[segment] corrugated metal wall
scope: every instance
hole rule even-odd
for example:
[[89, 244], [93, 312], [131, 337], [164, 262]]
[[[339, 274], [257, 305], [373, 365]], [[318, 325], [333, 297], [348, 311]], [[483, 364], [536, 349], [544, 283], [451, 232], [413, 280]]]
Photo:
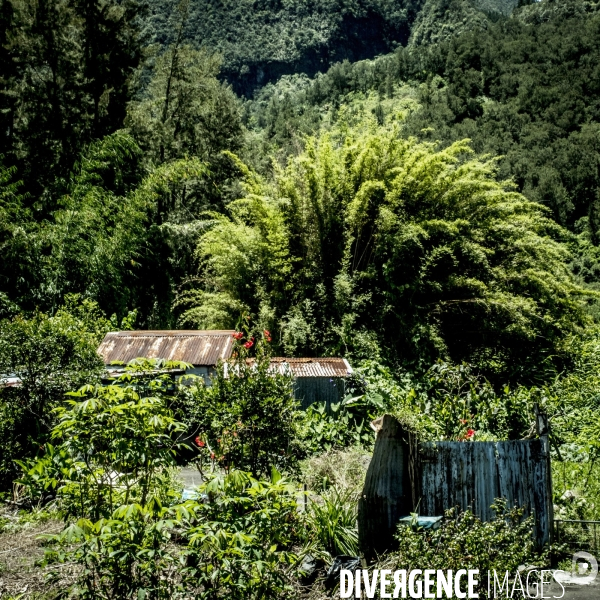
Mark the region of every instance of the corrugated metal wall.
[[345, 393], [345, 382], [344, 378], [315, 377], [297, 377], [293, 383], [294, 396], [299, 402], [303, 410], [315, 402], [326, 402], [328, 411], [330, 406], [343, 400]]
[[458, 506], [460, 510], [470, 509], [485, 522], [495, 517], [491, 508], [497, 498], [504, 498], [509, 508], [516, 506], [525, 509], [526, 515], [534, 515], [534, 536], [539, 546], [551, 541], [553, 518], [552, 490], [547, 422], [542, 415], [538, 415], [538, 439], [496, 442], [420, 442], [417, 435], [404, 429], [393, 415], [385, 415], [371, 424], [378, 433], [373, 454], [358, 505], [358, 530], [360, 547], [365, 556], [372, 558], [395, 547], [395, 536], [398, 519], [415, 511], [421, 516], [443, 516], [448, 509]]
[[535, 537], [540, 545], [549, 542], [552, 523], [552, 505], [547, 438], [529, 440], [496, 442], [439, 442], [423, 444], [419, 453], [420, 471], [420, 498], [419, 513], [424, 516], [442, 515], [449, 508], [457, 506], [464, 510], [469, 507], [484, 521], [492, 519], [494, 515], [490, 507], [496, 498], [505, 498], [509, 507], [517, 506], [525, 508], [527, 515], [535, 514]]

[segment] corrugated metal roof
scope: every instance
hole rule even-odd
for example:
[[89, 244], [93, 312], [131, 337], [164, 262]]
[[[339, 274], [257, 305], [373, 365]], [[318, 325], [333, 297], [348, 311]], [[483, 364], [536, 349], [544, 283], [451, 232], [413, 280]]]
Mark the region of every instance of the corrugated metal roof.
[[219, 360], [227, 360], [231, 356], [234, 340], [232, 336], [234, 330], [209, 330], [201, 331], [193, 330], [153, 331], [133, 331], [111, 332], [106, 335], [97, 351], [106, 365], [117, 360], [126, 363], [136, 358], [154, 358], [177, 361], [181, 361], [198, 366], [212, 366], [217, 364]]
[[289, 371], [294, 377], [347, 377], [353, 373], [352, 369], [346, 359], [329, 357], [323, 358], [296, 358], [274, 357], [271, 360], [271, 368], [284, 373]]
[[20, 387], [22, 383], [21, 378], [15, 375], [0, 375], [0, 388], [15, 387]]

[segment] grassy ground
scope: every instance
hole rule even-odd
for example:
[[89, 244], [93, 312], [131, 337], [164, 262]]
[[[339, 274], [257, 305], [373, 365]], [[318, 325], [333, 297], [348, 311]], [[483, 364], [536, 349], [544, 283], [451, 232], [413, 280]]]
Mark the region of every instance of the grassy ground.
[[49, 600], [57, 597], [61, 591], [66, 590], [74, 579], [74, 566], [69, 564], [47, 567], [43, 565], [46, 540], [45, 535], [59, 532], [63, 524], [56, 519], [52, 512], [42, 511], [19, 512], [0, 505], [0, 600]]

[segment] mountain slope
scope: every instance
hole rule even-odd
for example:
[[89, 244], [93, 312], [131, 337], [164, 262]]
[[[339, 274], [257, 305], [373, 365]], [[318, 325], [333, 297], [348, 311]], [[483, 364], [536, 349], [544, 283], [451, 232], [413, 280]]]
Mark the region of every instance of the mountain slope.
[[[353, 62], [390, 52], [400, 45], [407, 46], [414, 24], [418, 24], [418, 32], [411, 35], [416, 43], [432, 43], [469, 28], [486, 26], [487, 18], [482, 11], [497, 8], [494, 12], [505, 13], [515, 0], [473, 0], [481, 5], [477, 8], [466, 0], [191, 0], [184, 10], [184, 39], [196, 47], [204, 46], [221, 54], [223, 61], [222, 73], [237, 93], [248, 96], [257, 89], [285, 74], [304, 73], [310, 76], [327, 70], [332, 64], [346, 60]], [[149, 0], [150, 14], [145, 24], [150, 41], [163, 45], [171, 44], [181, 23], [182, 4], [177, 9], [172, 0]]]
[[[312, 74], [326, 69], [330, 64], [346, 59], [354, 61], [390, 51], [399, 43], [406, 44], [410, 34], [410, 28], [423, 0], [195, 0], [190, 3], [185, 28], [185, 38], [195, 46], [205, 46], [219, 52], [223, 58], [223, 73], [238, 93], [247, 94], [257, 87], [286, 73], [301, 72]], [[175, 28], [169, 16], [174, 5], [168, 0], [151, 0], [147, 27], [154, 41], [163, 44], [171, 42]]]
[[410, 44], [415, 46], [429, 44], [436, 44], [467, 31], [487, 29], [489, 20], [483, 12], [477, 9], [467, 0], [427, 0], [419, 13], [411, 31]]

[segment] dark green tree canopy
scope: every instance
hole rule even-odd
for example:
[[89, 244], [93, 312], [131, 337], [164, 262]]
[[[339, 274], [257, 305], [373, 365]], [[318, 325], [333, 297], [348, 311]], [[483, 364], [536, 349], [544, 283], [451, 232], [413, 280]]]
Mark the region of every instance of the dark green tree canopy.
[[458, 142], [441, 151], [431, 144], [401, 138], [399, 126], [377, 127], [374, 120], [364, 123], [345, 124], [307, 140], [305, 151], [277, 170], [272, 185], [248, 172], [245, 197], [229, 205], [229, 217], [216, 216], [212, 228], [201, 238], [198, 249], [203, 287], [186, 293], [179, 301], [191, 303], [190, 309], [182, 314], [182, 322], [200, 327], [232, 327], [240, 307], [253, 313], [269, 327], [279, 328], [279, 341], [285, 352], [302, 353], [352, 352], [361, 357], [382, 353], [392, 360], [429, 362], [439, 356], [476, 362], [504, 377], [519, 378], [560, 351], [562, 338], [586, 322], [579, 298], [581, 292], [567, 269], [568, 249], [562, 242], [567, 234], [550, 219], [547, 211], [514, 191], [510, 183], [496, 181], [495, 161], [476, 159], [466, 142]]

